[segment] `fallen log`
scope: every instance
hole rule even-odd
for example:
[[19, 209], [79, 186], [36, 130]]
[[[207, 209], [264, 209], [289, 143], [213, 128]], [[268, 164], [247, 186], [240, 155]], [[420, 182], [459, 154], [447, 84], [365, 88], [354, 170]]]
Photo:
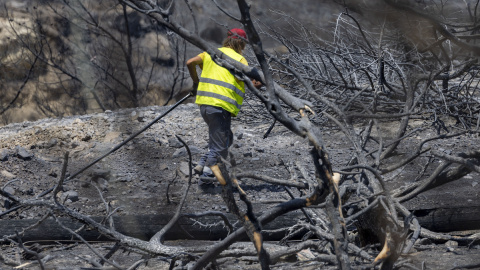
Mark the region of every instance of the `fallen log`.
[[[475, 230], [480, 230], [480, 206], [475, 206], [464, 207], [419, 209], [411, 209], [417, 217], [421, 226], [433, 231], [440, 232]], [[191, 240], [217, 240], [222, 239], [228, 235], [228, 229], [223, 223], [221, 218], [214, 216], [206, 216], [193, 219], [184, 217], [166, 234], [166, 240], [186, 239]], [[119, 232], [126, 235], [144, 240], [148, 240], [171, 220], [172, 214], [160, 214], [158, 215], [130, 215], [113, 217], [115, 229]], [[52, 219], [47, 219], [37, 227], [25, 232], [22, 238], [23, 241], [45, 241], [72, 240], [72, 235], [65, 231]], [[305, 220], [305, 216], [298, 210], [281, 216], [263, 227], [265, 241], [277, 241], [285, 237], [285, 231], [276, 231], [280, 228], [290, 227], [300, 220]], [[36, 223], [39, 219], [26, 219], [22, 220], [0, 220], [0, 237], [7, 235], [15, 235], [16, 231], [20, 232], [24, 229]], [[105, 241], [110, 240], [97, 232], [86, 228], [79, 233], [83, 238], [89, 241]], [[68, 218], [59, 218], [63, 225], [75, 231], [83, 225]], [[236, 223], [237, 219], [233, 214], [225, 214], [232, 224]], [[93, 217], [97, 221], [101, 221], [103, 217]], [[238, 225], [234, 229], [238, 229]]]
[[426, 228], [432, 231], [439, 232], [464, 231], [467, 230], [476, 230], [480, 229], [480, 206], [472, 206], [468, 207], [439, 208], [425, 209], [419, 209], [413, 210], [413, 213], [417, 218], [422, 227]]
[[426, 191], [405, 202], [404, 206], [415, 215], [420, 222], [421, 226], [435, 232], [448, 232], [455, 231], [476, 230], [480, 229], [480, 202], [478, 199], [478, 187], [472, 186], [468, 180], [464, 179], [438, 187], [433, 190]]
[[[206, 216], [194, 219], [183, 217], [177, 223], [166, 235], [166, 240], [190, 239], [193, 240], [217, 240], [225, 238], [228, 234], [228, 229], [223, 223], [221, 218], [214, 216]], [[115, 229], [120, 233], [143, 240], [148, 240], [172, 219], [173, 214], [160, 214], [158, 215], [138, 215], [116, 216], [113, 217]], [[72, 235], [58, 225], [53, 219], [49, 218], [44, 221], [38, 226], [25, 232], [22, 237], [22, 241], [49, 241], [72, 240]], [[268, 232], [268, 230], [275, 230], [279, 228], [289, 227], [295, 224], [298, 220], [306, 218], [298, 210], [279, 217], [262, 228], [266, 231], [263, 236], [269, 241], [276, 241], [281, 239], [285, 236], [285, 232], [280, 231]], [[7, 235], [15, 235], [16, 231], [20, 232], [24, 229], [37, 223], [39, 219], [25, 219], [21, 220], [0, 220], [0, 239]], [[85, 228], [78, 233], [87, 241], [108, 241], [109, 239], [95, 231]], [[69, 218], [59, 218], [60, 222], [65, 226], [75, 231], [83, 225]], [[238, 219], [233, 214], [226, 214], [227, 218], [234, 225]], [[102, 221], [103, 217], [93, 217], [94, 220], [98, 222]], [[237, 229], [239, 225], [237, 223], [234, 229]]]

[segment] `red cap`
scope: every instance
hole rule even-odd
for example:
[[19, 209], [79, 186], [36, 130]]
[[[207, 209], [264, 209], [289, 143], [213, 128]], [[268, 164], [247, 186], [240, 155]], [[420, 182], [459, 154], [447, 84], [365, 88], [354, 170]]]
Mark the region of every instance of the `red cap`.
[[237, 28], [235, 28], [228, 31], [228, 37], [230, 37], [236, 39], [239, 37], [241, 37], [245, 39], [247, 39], [246, 32], [244, 30]]

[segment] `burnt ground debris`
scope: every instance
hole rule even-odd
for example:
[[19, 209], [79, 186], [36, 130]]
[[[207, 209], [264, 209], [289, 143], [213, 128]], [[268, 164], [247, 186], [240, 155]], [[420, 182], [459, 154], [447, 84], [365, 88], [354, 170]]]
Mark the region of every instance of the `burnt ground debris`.
[[[61, 197], [68, 207], [90, 216], [103, 216], [106, 212], [105, 203], [99, 195], [100, 191], [109, 206], [118, 209], [115, 215], [119, 217], [133, 215], [153, 215], [175, 212], [185, 185], [189, 169], [186, 151], [174, 136], [179, 135], [190, 147], [195, 161], [206, 149], [207, 131], [196, 105], [187, 104], [180, 107], [126, 145], [65, 185]], [[7, 184], [8, 192], [19, 197], [33, 197], [55, 185], [61, 172], [63, 152], [70, 151], [70, 156], [67, 174], [72, 174], [128, 137], [165, 110], [167, 108], [155, 106], [56, 119], [47, 119], [13, 124], [0, 128], [0, 144], [2, 159], [0, 166], [2, 187]], [[293, 134], [280, 125], [276, 125], [267, 139], [263, 139], [263, 135], [272, 124], [251, 115], [248, 111], [233, 121], [235, 141], [231, 149], [239, 172], [257, 173], [284, 180], [302, 181], [302, 174], [295, 172], [295, 164], [301, 164], [306, 168], [311, 167], [308, 145], [305, 140]], [[411, 260], [410, 264], [420, 269], [424, 263], [428, 269], [451, 269], [456, 266], [478, 263], [479, 242], [466, 245], [452, 242], [442, 243], [424, 240], [418, 242], [411, 253], [401, 258]], [[478, 175], [474, 173], [442, 187], [423, 193], [406, 203], [409, 208], [421, 214], [422, 209], [458, 208], [478, 207], [480, 188]], [[57, 255], [48, 263], [62, 269], [73, 267], [88, 267], [88, 260], [95, 257], [84, 245], [64, 240], [61, 245], [49, 243], [45, 246], [46, 253]], [[239, 182], [254, 204], [255, 211], [260, 212], [274, 204], [290, 198], [283, 187], [245, 178]], [[228, 212], [227, 208], [217, 192], [205, 192], [193, 184], [182, 213], [197, 213], [207, 211]], [[349, 147], [337, 130], [324, 126], [324, 139], [334, 165], [348, 157]], [[392, 189], [413, 181], [421, 166], [417, 164], [410, 164], [403, 170], [393, 172], [386, 180]], [[35, 208], [3, 216], [1, 220], [39, 219], [45, 214]], [[475, 135], [462, 138], [456, 138], [446, 142], [459, 150], [471, 148], [479, 142]], [[223, 259], [222, 269], [236, 269], [240, 267], [258, 269], [256, 262], [240, 263], [234, 259]], [[135, 262], [140, 255], [117, 255], [113, 258], [118, 262]], [[14, 259], [19, 250], [4, 244], [1, 252]], [[169, 265], [157, 258], [141, 269], [157, 269], [161, 265]], [[113, 243], [99, 242], [93, 244], [102, 250], [111, 247]], [[179, 240], [174, 242], [179, 245], [194, 245], [202, 242]], [[14, 203], [5, 199], [0, 209], [3, 213]], [[284, 270], [298, 262], [286, 260]], [[296, 197], [302, 194], [296, 189], [292, 189]], [[408, 143], [400, 150], [408, 152]], [[473, 226], [461, 230], [479, 229]], [[307, 175], [313, 176], [313, 171], [307, 171]], [[312, 268], [320, 267], [312, 262]], [[421, 140], [420, 136], [409, 139]], [[199, 222], [198, 226], [208, 226]]]

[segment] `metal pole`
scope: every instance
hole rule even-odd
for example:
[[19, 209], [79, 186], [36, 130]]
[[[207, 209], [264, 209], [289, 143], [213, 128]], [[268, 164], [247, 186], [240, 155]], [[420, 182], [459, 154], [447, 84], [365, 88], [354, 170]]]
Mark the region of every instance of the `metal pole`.
[[[65, 179], [65, 183], [66, 182], [72, 179], [80, 174], [92, 166], [106, 157], [119, 149], [124, 145], [149, 128], [154, 124], [173, 110], [179, 105], [185, 101], [188, 98], [192, 96], [191, 92], [184, 97], [176, 103], [169, 109], [161, 115], [157, 117], [144, 127], [143, 128], [132, 135], [124, 141], [118, 144], [105, 154], [96, 159], [81, 169]], [[38, 197], [42, 197], [47, 194], [53, 191], [54, 187], [47, 190], [45, 191], [38, 196]]]

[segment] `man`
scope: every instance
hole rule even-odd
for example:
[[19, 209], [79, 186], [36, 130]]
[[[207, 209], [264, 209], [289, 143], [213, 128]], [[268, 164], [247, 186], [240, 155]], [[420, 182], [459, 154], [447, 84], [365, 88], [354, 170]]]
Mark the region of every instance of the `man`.
[[[209, 132], [208, 152], [201, 158], [194, 170], [196, 174], [202, 174], [200, 179], [214, 176], [210, 170], [205, 168], [213, 166], [222, 158], [227, 158], [228, 150], [233, 141], [233, 134], [231, 130], [231, 117], [237, 115], [242, 105], [245, 94], [245, 90], [244, 83], [236, 78], [226, 69], [217, 65], [208, 53], [204, 52], [186, 61], [186, 64], [194, 84], [194, 93], [196, 90], [196, 103], [200, 105], [201, 114], [208, 126]], [[246, 45], [246, 41], [247, 37], [245, 31], [241, 29], [235, 28], [229, 31], [227, 37], [223, 42], [223, 47], [218, 49], [223, 53], [235, 60], [247, 65], [248, 64], [242, 53]], [[202, 70], [200, 78], [199, 78], [195, 66], [199, 66]], [[255, 86], [259, 86], [258, 82]]]

